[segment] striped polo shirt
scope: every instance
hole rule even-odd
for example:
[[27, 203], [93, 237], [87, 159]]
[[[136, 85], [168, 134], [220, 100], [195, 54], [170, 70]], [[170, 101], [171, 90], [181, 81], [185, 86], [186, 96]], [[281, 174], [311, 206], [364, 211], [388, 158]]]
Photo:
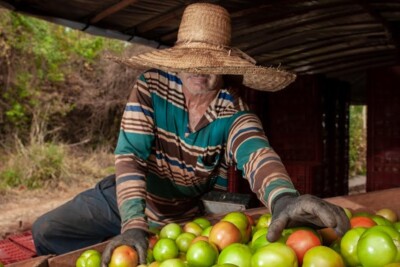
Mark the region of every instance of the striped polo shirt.
[[297, 193], [279, 157], [270, 146], [257, 116], [249, 111], [246, 105], [233, 89], [220, 89], [194, 130], [190, 131], [188, 119], [189, 114], [187, 109], [180, 79], [173, 73], [169, 73], [158, 70], [149, 70], [141, 75], [135, 83], [123, 114], [117, 146], [115, 152], [117, 198], [123, 232], [128, 229], [137, 228], [147, 230], [149, 221], [161, 224], [172, 222], [183, 222], [198, 215], [200, 196], [213, 189], [227, 190], [227, 166], [234, 164], [242, 171], [244, 178], [248, 180], [250, 187], [266, 207], [270, 207], [273, 199], [278, 195], [286, 192]]

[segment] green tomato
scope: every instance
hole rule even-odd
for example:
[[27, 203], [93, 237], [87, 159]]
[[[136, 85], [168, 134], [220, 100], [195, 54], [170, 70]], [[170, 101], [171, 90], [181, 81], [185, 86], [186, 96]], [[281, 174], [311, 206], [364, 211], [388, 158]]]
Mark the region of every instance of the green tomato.
[[324, 246], [315, 246], [307, 251], [304, 256], [303, 261], [302, 267], [316, 267], [320, 266], [329, 267], [345, 267], [344, 261], [343, 260], [339, 253], [328, 247]]
[[87, 249], [89, 250], [85, 250], [78, 258], [76, 262], [76, 267], [100, 267], [101, 265], [101, 253], [96, 250], [92, 249]]
[[268, 245], [257, 250], [253, 255], [251, 259], [251, 267], [268, 267], [272, 266], [277, 267], [297, 267], [298, 263], [296, 255], [293, 249], [286, 245], [281, 243], [272, 243]]
[[169, 238], [174, 240], [183, 232], [182, 228], [179, 224], [175, 223], [168, 223], [167, 225], [163, 226], [160, 232], [159, 237], [162, 238]]
[[203, 240], [199, 240], [191, 245], [188, 250], [186, 254], [186, 258], [187, 262], [190, 267], [206, 267], [211, 266], [217, 263], [218, 255], [218, 251], [217, 247], [213, 244]]
[[158, 240], [153, 249], [153, 256], [156, 261], [161, 262], [168, 259], [175, 258], [179, 255], [179, 249], [175, 241], [171, 239], [167, 238], [162, 238]]
[[392, 222], [391, 222], [387, 219], [379, 215], [372, 215], [371, 217], [376, 223], [378, 225], [392, 226], [393, 225]]
[[361, 236], [358, 242], [357, 249], [357, 254], [361, 264], [365, 267], [383, 266], [387, 264], [395, 262], [397, 259], [398, 249], [388, 229], [386, 229], [391, 227], [380, 226], [376, 226], [378, 227], [373, 227], [365, 231]]
[[183, 260], [182, 260], [178, 258], [173, 258], [175, 259], [168, 259], [162, 262], [159, 266], [160, 267], [186, 267], [186, 265]]
[[359, 266], [360, 262], [357, 253], [357, 245], [359, 240], [361, 236], [366, 230], [367, 229], [362, 227], [359, 227], [348, 230], [342, 238], [340, 244], [340, 248], [341, 254], [347, 266]]
[[218, 258], [218, 264], [233, 264], [242, 267], [250, 267], [251, 265], [251, 261], [252, 253], [250, 249], [247, 245], [238, 243], [233, 243], [222, 250]]

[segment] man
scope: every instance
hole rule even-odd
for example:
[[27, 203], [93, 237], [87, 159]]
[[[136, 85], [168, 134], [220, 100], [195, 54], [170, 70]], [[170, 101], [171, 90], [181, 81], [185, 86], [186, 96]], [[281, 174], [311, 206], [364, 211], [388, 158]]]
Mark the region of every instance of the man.
[[200, 199], [203, 194], [215, 188], [227, 189], [227, 169], [229, 165], [235, 164], [258, 197], [272, 212], [273, 216], [268, 235], [270, 241], [278, 240], [284, 228], [299, 225], [309, 225], [335, 228], [338, 234], [343, 234], [349, 227], [349, 222], [343, 210], [316, 197], [305, 195], [300, 196], [294, 187], [279, 157], [270, 146], [258, 118], [248, 110], [246, 105], [229, 85], [224, 82], [224, 75], [242, 75], [244, 85], [257, 89], [273, 91], [281, 89], [294, 80], [294, 75], [283, 71], [256, 66], [250, 57], [236, 49], [229, 47], [230, 37], [230, 23], [228, 11], [214, 4], [191, 4], [185, 9], [175, 47], [159, 50], [125, 59], [114, 60], [134, 67], [151, 68], [140, 76], [135, 83], [123, 116], [116, 151], [116, 176], [111, 176], [98, 183], [94, 189], [84, 192], [71, 201], [38, 219], [33, 228], [35, 245], [39, 254], [63, 253], [103, 241], [113, 237], [103, 253], [103, 266], [107, 266], [114, 248], [123, 244], [133, 246], [138, 251], [140, 262], [145, 263], [149, 225], [160, 225], [170, 222], [182, 222], [201, 214]]

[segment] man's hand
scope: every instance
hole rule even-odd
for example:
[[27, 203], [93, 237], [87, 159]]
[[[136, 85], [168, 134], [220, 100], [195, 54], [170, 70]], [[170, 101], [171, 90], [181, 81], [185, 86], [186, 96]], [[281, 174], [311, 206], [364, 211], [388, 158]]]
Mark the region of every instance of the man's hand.
[[350, 222], [343, 209], [340, 207], [325, 201], [317, 197], [310, 195], [292, 196], [294, 195], [285, 195], [277, 199], [274, 204], [272, 214], [272, 220], [268, 231], [267, 238], [271, 243], [279, 239], [284, 229], [288, 227], [307, 226], [318, 228], [330, 227], [334, 229], [339, 236], [342, 236], [350, 227]]
[[107, 245], [102, 255], [102, 267], [107, 267], [109, 264], [113, 250], [117, 247], [121, 245], [126, 245], [131, 246], [135, 248], [138, 254], [139, 258], [139, 264], [146, 264], [146, 258], [148, 245], [148, 241], [147, 237], [148, 235], [146, 231], [139, 229], [130, 229], [119, 235], [113, 238]]

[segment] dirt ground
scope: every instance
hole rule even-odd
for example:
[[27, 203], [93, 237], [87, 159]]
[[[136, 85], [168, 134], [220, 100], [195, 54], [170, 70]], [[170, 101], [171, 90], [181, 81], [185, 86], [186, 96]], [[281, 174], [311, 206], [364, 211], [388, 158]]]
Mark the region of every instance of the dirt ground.
[[17, 189], [0, 196], [0, 239], [3, 239], [12, 234], [25, 232], [30, 229], [32, 224], [36, 219], [40, 215], [59, 206], [74, 197], [76, 194], [94, 186], [95, 182], [91, 183], [78, 183], [66, 185], [60, 185], [57, 189], [51, 190], [27, 190], [23, 188]]

